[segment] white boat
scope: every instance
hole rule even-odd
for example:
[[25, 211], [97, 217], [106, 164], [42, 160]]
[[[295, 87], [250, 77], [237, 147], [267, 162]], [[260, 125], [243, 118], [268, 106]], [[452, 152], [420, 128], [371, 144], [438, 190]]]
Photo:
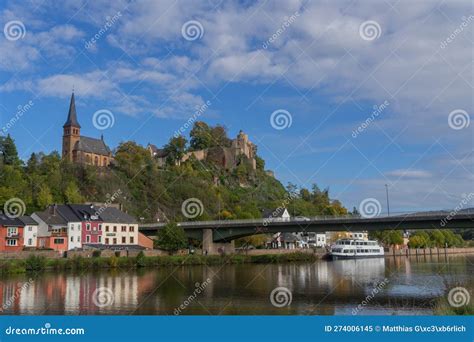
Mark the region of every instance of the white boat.
[[374, 240], [345, 239], [340, 239], [335, 242], [330, 248], [329, 252], [329, 256], [333, 259], [361, 258], [378, 257], [384, 257], [384, 248], [378, 244], [378, 242]]

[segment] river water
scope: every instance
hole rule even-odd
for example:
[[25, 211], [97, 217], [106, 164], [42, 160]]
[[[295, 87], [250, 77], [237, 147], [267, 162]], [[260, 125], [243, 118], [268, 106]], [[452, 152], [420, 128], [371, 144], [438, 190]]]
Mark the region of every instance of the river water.
[[433, 305], [438, 298], [445, 295], [445, 289], [456, 286], [464, 286], [473, 292], [474, 256], [459, 256], [422, 256], [406, 258], [383, 258], [359, 260], [319, 261], [312, 263], [258, 264], [162, 267], [154, 269], [70, 272], [47, 272], [39, 274], [23, 274], [0, 279], [3, 314], [39, 315], [44, 314], [67, 315], [117, 314], [152, 315], [313, 315], [350, 315], [431, 314]]

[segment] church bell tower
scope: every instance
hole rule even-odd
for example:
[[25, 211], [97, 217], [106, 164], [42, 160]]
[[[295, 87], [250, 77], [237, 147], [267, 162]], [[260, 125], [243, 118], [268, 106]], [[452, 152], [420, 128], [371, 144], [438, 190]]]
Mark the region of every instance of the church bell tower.
[[68, 115], [67, 120], [63, 126], [63, 132], [62, 155], [62, 159], [67, 159], [72, 162], [76, 160], [74, 160], [73, 150], [76, 142], [80, 140], [80, 126], [77, 120], [77, 115], [76, 111], [75, 102], [74, 91], [71, 97]]

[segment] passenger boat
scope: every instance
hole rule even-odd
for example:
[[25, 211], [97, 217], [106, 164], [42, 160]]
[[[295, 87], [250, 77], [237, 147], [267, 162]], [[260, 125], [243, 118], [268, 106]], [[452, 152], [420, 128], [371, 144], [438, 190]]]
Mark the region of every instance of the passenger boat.
[[329, 256], [333, 259], [363, 258], [376, 257], [384, 257], [384, 248], [378, 244], [378, 242], [374, 240], [345, 239], [340, 239], [335, 242], [330, 248], [329, 252]]

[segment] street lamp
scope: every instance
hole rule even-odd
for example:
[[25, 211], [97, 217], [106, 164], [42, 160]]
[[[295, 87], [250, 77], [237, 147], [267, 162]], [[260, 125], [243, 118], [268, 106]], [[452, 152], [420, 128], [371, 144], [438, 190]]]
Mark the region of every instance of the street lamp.
[[387, 209], [388, 216], [390, 216], [390, 213], [389, 198], [388, 186], [389, 185], [385, 184], [386, 191], [386, 195]]

